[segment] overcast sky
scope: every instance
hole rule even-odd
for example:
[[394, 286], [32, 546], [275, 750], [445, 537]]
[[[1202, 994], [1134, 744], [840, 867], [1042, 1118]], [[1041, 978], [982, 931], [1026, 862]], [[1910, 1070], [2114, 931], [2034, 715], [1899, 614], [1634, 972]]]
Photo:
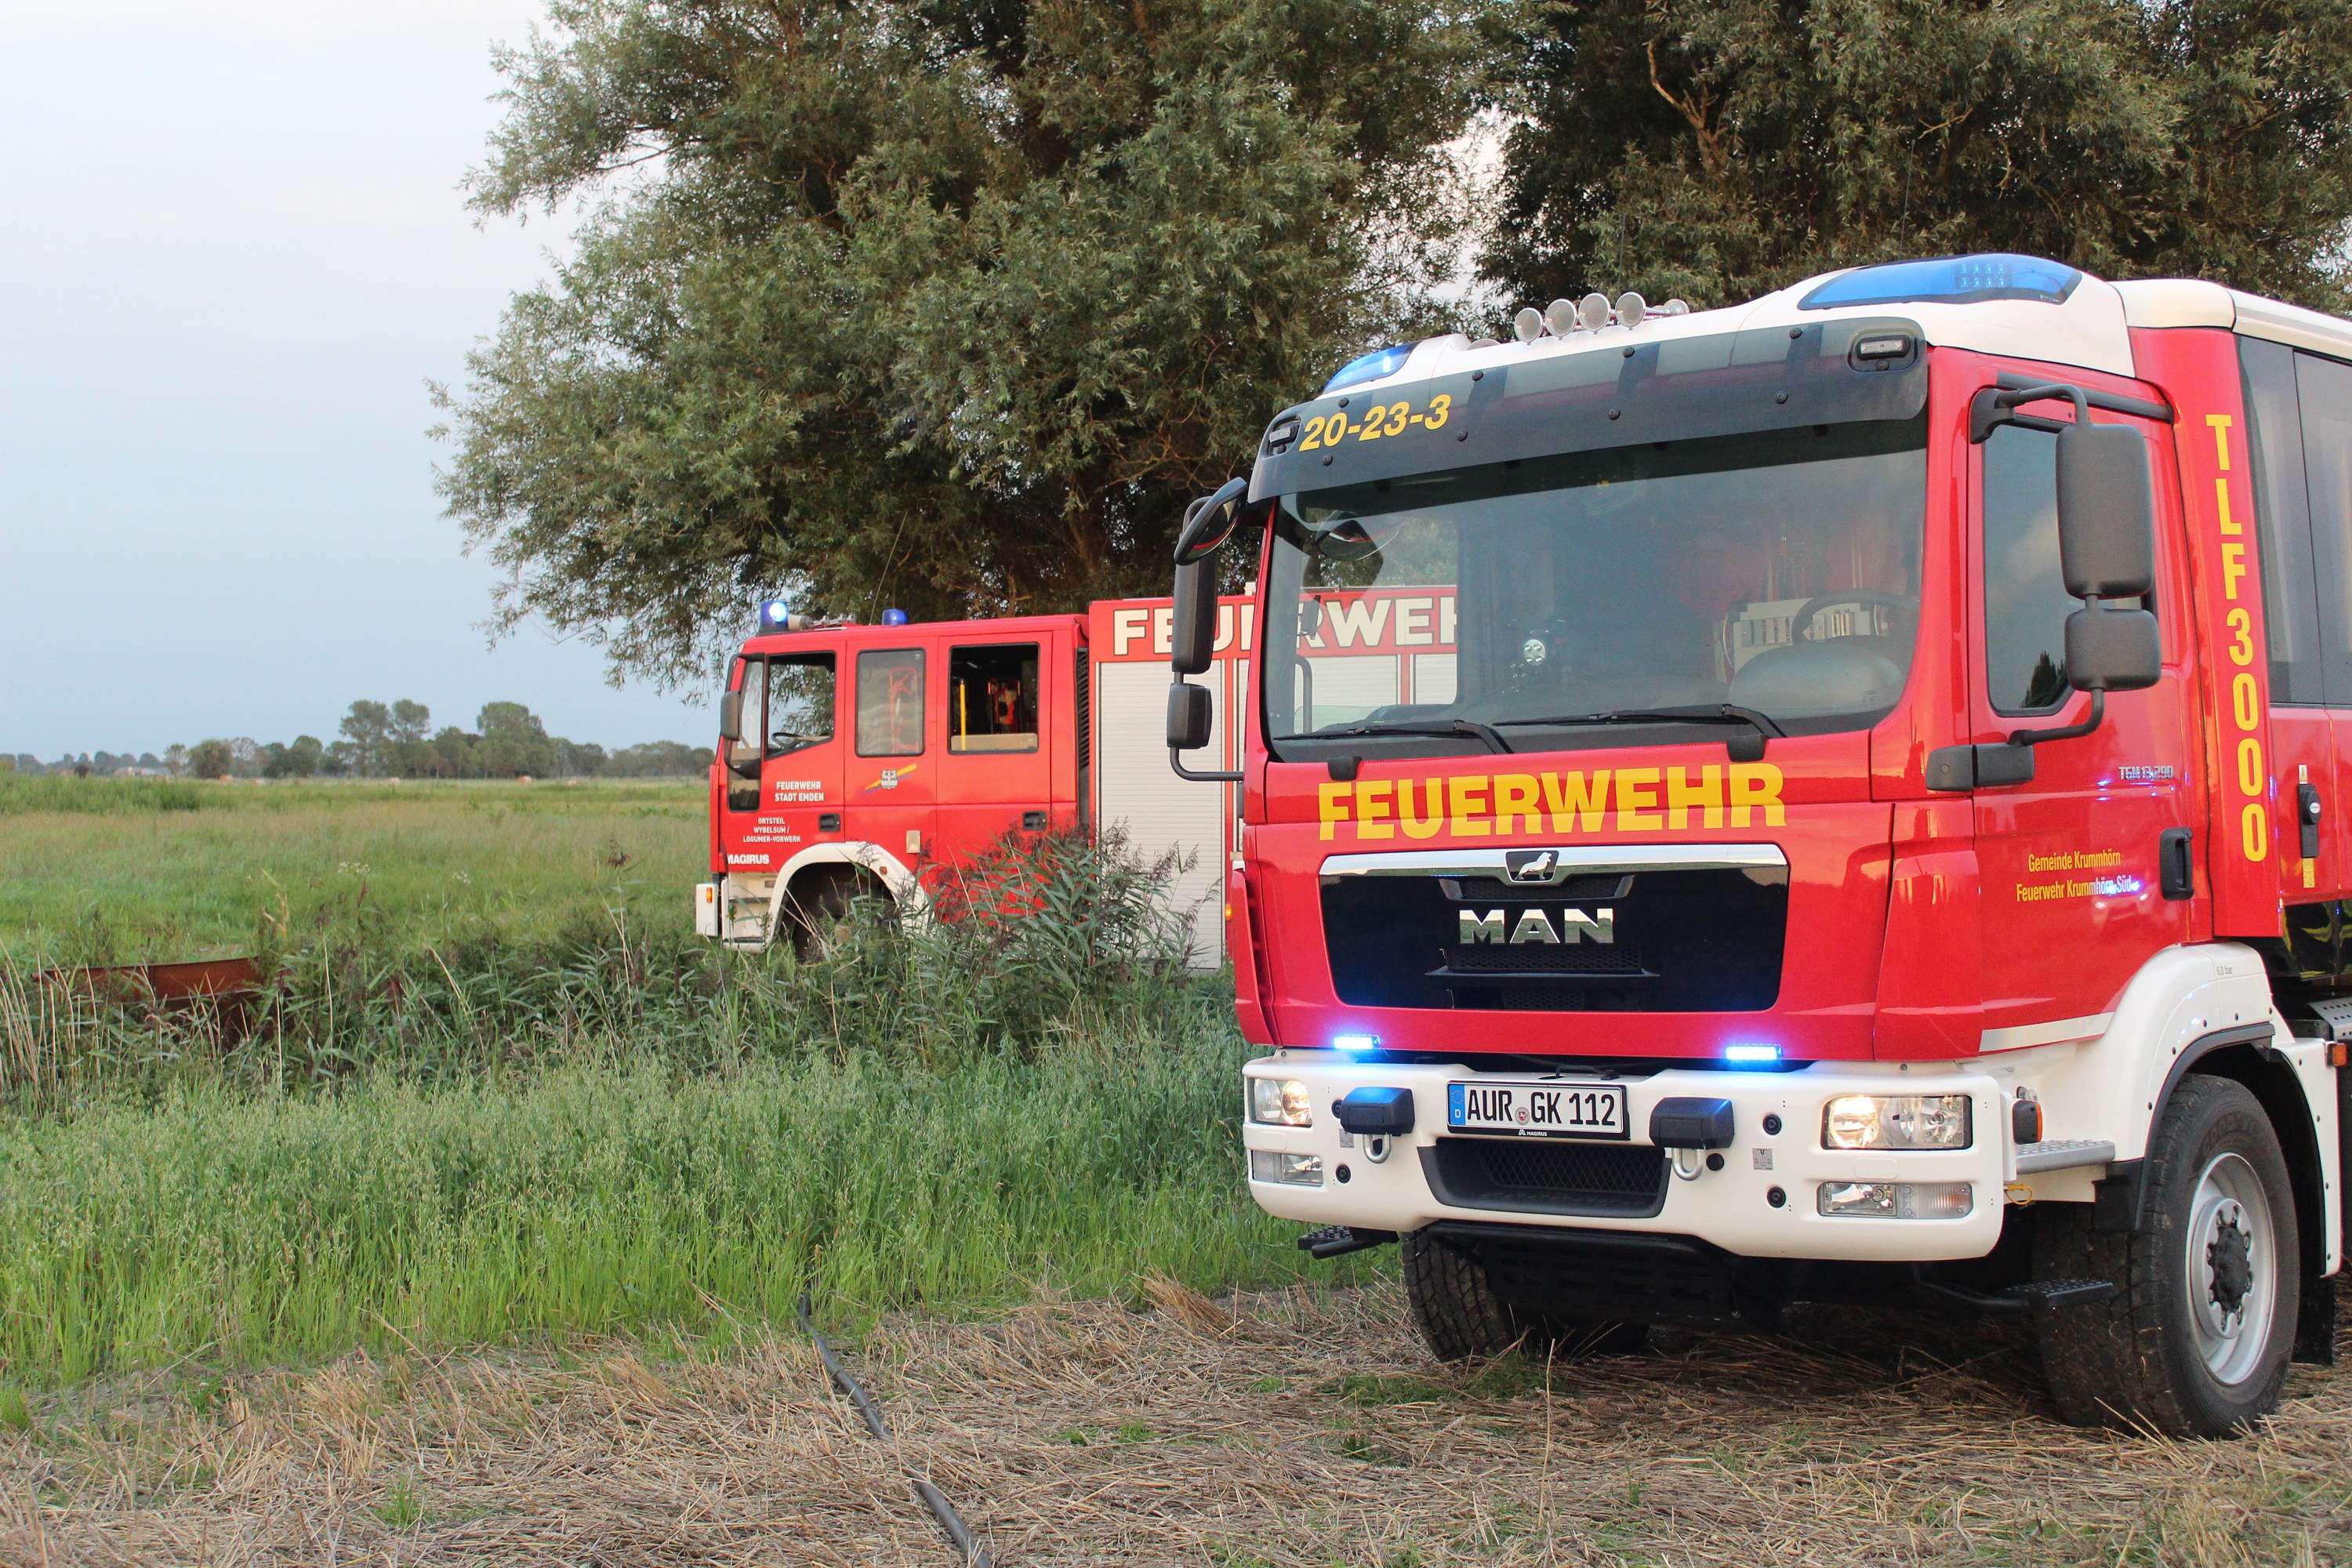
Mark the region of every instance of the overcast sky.
[[532, 629], [487, 648], [492, 569], [461, 554], [462, 534], [434, 495], [426, 378], [454, 379], [510, 292], [545, 276], [563, 224], [477, 226], [457, 190], [496, 118], [490, 42], [520, 39], [539, 9], [526, 0], [404, 0], [397, 5], [328, 5], [288, 0], [120, 1], [107, 5], [0, 7], [0, 753], [155, 750], [208, 736], [328, 737], [352, 698], [413, 698], [467, 727], [486, 700], [524, 700], [559, 733], [606, 744], [705, 738], [710, 700], [607, 688], [594, 650]]

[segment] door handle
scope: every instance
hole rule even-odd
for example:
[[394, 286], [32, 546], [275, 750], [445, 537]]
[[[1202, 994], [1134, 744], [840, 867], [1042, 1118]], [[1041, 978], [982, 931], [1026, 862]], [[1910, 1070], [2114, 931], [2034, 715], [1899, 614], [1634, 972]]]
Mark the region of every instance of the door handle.
[[2167, 829], [2161, 834], [2159, 843], [2159, 867], [2160, 887], [2163, 897], [2171, 900], [2187, 900], [2194, 895], [2194, 872], [2191, 832], [2186, 827]]
[[2322, 801], [2315, 785], [2306, 781], [2297, 785], [2297, 814], [2300, 837], [2299, 847], [2301, 858], [2305, 860], [2316, 859], [2320, 851], [2319, 827], [2323, 812]]
[[832, 832], [840, 830], [842, 826], [842, 817], [839, 812], [821, 813], [818, 818], [818, 827], [820, 831]]
[[1021, 825], [1024, 830], [1034, 831], [1044, 831], [1047, 826], [1047, 814], [1044, 809], [1024, 811], [1021, 820]]

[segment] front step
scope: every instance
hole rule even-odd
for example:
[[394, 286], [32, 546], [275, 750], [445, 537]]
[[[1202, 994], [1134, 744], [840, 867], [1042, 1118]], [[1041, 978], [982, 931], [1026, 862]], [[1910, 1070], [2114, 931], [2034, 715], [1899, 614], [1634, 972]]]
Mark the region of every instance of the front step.
[[2009, 1315], [2036, 1310], [2054, 1310], [2093, 1303], [2116, 1295], [2120, 1289], [2114, 1281], [2084, 1278], [2032, 1281], [2010, 1286], [1992, 1293], [1957, 1284], [1927, 1279], [1917, 1266], [1913, 1267], [1913, 1279], [1917, 1288], [1937, 1298], [1988, 1313]]
[[2116, 1152], [2113, 1141], [2080, 1139], [2063, 1140], [2053, 1139], [2020, 1144], [2017, 1149], [2016, 1171], [2020, 1176], [2038, 1173], [2112, 1163]]
[[1331, 1225], [1308, 1231], [1297, 1238], [1297, 1247], [1319, 1261], [1393, 1242], [1397, 1239], [1396, 1233], [1383, 1230], [1363, 1229], [1345, 1225]]

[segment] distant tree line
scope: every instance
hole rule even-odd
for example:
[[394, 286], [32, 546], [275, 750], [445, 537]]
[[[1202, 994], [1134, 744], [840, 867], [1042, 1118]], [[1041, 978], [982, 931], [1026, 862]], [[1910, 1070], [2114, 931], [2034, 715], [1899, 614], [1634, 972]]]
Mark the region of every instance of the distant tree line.
[[363, 700], [352, 703], [331, 742], [305, 733], [288, 742], [259, 742], [248, 737], [209, 738], [192, 744], [173, 744], [162, 754], [100, 752], [67, 755], [47, 764], [27, 752], [0, 759], [0, 770], [22, 773], [110, 776], [126, 773], [180, 777], [499, 779], [521, 776], [632, 778], [692, 776], [709, 769], [711, 750], [662, 740], [613, 750], [550, 734], [541, 720], [520, 702], [490, 702], [480, 710], [473, 731], [450, 724], [435, 731], [427, 705], [406, 699], [391, 703]]

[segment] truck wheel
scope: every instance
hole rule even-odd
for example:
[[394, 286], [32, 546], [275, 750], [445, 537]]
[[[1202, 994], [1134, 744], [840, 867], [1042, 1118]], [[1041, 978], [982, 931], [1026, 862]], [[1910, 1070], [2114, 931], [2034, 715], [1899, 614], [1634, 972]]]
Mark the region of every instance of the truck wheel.
[[818, 962], [828, 955], [835, 931], [856, 910], [861, 897], [888, 906], [888, 890], [876, 879], [845, 866], [823, 866], [804, 871], [790, 887], [780, 911], [783, 935], [789, 938], [796, 959], [803, 963]]
[[2095, 1230], [2090, 1204], [2058, 1204], [2035, 1211], [2036, 1272], [2042, 1279], [2088, 1278], [2113, 1280], [2121, 1289], [2105, 1300], [2039, 1314], [2038, 1335], [2048, 1385], [2063, 1418], [2078, 1426], [2147, 1426], [2179, 1436], [2214, 1436], [2242, 1431], [2276, 1405], [2296, 1332], [2302, 1257], [2289, 1173], [2274, 1131], [2255, 1096], [2233, 1080], [2198, 1074], [2179, 1084], [2148, 1145], [2142, 1226], [2130, 1233]]
[[1634, 1353], [1647, 1342], [1647, 1324], [1563, 1320], [1527, 1309], [1498, 1294], [1474, 1245], [1441, 1238], [1422, 1231], [1404, 1234], [1400, 1243], [1408, 1304], [1426, 1345], [1440, 1361], [1496, 1356], [1515, 1347], [1563, 1359]]

